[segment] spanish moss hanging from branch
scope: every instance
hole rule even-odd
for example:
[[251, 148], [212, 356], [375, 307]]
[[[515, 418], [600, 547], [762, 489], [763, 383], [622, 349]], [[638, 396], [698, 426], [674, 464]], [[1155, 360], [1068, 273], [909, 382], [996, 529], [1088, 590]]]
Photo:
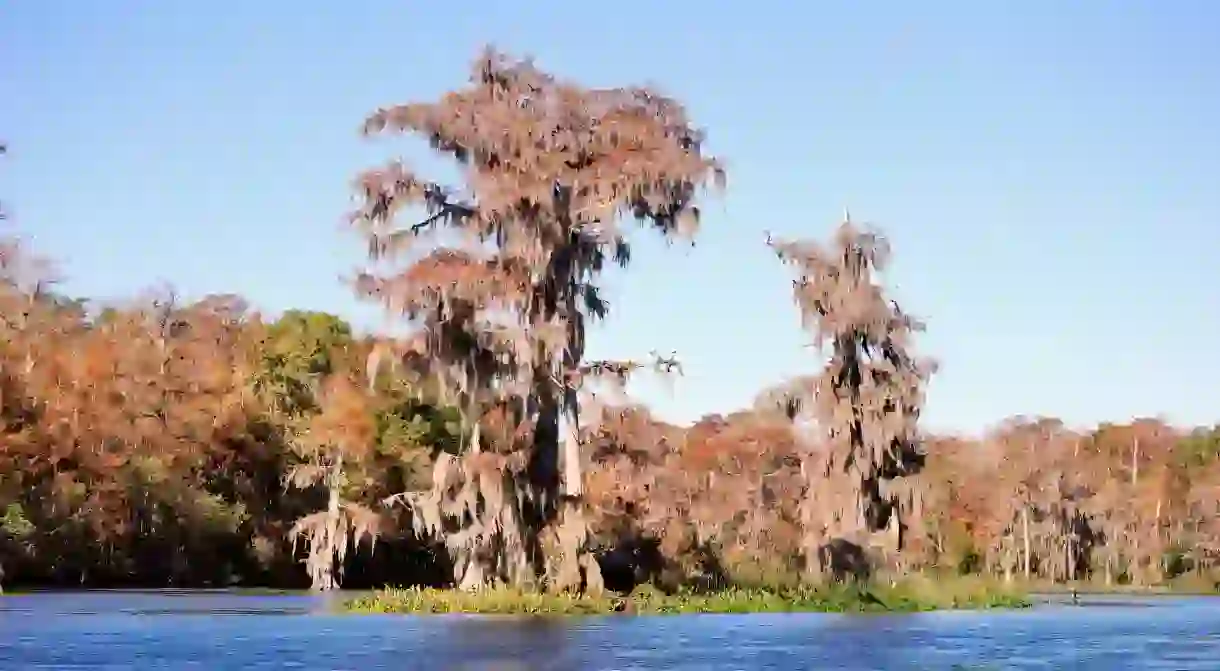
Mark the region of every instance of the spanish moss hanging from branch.
[[[487, 49], [474, 63], [469, 85], [433, 103], [406, 104], [376, 111], [365, 123], [365, 133], [410, 133], [426, 137], [434, 149], [459, 164], [465, 184], [454, 190], [419, 176], [399, 161], [364, 174], [357, 185], [363, 203], [351, 219], [368, 237], [371, 262], [400, 262], [398, 268], [361, 274], [357, 288], [412, 324], [414, 333], [398, 352], [422, 382], [460, 412], [464, 445], [457, 452], [438, 455], [431, 490], [395, 497], [411, 506], [418, 532], [443, 538], [454, 560], [456, 582], [467, 589], [497, 583], [565, 589], [596, 588], [600, 582], [591, 556], [583, 495], [582, 446], [592, 414], [581, 411], [586, 382], [605, 368], [585, 359], [588, 320], [604, 318], [609, 310], [597, 280], [609, 262], [626, 266], [630, 257], [625, 219], [635, 219], [666, 237], [693, 236], [700, 218], [694, 200], [704, 186], [722, 183], [722, 170], [701, 149], [702, 139], [678, 103], [644, 88], [589, 89], [557, 79], [532, 65]], [[423, 210], [413, 223], [399, 226], [396, 215], [405, 210]]]
[[[936, 365], [912, 353], [913, 335], [924, 327], [887, 298], [875, 275], [886, 267], [890, 250], [884, 236], [859, 228], [847, 216], [828, 245], [805, 241], [769, 241], [781, 260], [798, 274], [793, 284], [794, 299], [817, 350], [829, 356], [822, 374], [790, 383], [777, 398], [790, 418], [809, 420], [815, 431], [814, 448], [806, 450], [802, 470], [806, 479], [803, 519], [807, 566], [838, 575], [867, 569], [846, 566], [845, 558], [872, 544], [890, 552], [900, 550], [910, 515], [918, 513], [919, 496], [911, 478], [925, 463], [917, 425], [924, 402], [924, 388]], [[878, 540], [873, 534], [888, 529], [890, 537]]]

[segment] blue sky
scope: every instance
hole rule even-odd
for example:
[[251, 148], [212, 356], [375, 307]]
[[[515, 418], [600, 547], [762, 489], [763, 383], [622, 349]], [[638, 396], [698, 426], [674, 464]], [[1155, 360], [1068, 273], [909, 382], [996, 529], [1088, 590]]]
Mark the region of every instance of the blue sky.
[[595, 335], [594, 354], [624, 357], [677, 349], [688, 374], [671, 386], [642, 382], [637, 392], [668, 418], [682, 421], [746, 405], [761, 387], [813, 367], [788, 294], [788, 275], [763, 245], [766, 229], [784, 236], [827, 236], [844, 209], [887, 230], [896, 253], [889, 279], [904, 307], [929, 321], [921, 348], [943, 362], [931, 389], [927, 419], [931, 428], [976, 431], [1012, 414], [1052, 414], [1077, 424], [1155, 414], [1186, 424], [1220, 420], [1220, 364], [1208, 349], [1220, 336], [1220, 41], [1220, 5], [1202, 0], [869, 3], [677, 2], [556, 3], [451, 2], [75, 2], [7, 2], [0, 10], [0, 132], [12, 151], [0, 166], [0, 198], [13, 215], [11, 226], [62, 263], [71, 293], [124, 297], [165, 279], [189, 295], [238, 291], [268, 311], [296, 307], [335, 311], [362, 325], [377, 326], [378, 311], [357, 305], [338, 278], [362, 263], [363, 246], [341, 223], [356, 172], [403, 153], [405, 143], [362, 141], [356, 129], [376, 105], [428, 99], [464, 82], [469, 60], [485, 41], [537, 57], [544, 67], [594, 86], [653, 82], [685, 102], [731, 170], [728, 194], [708, 202], [706, 226], [696, 248], [666, 247], [641, 235], [632, 272], [610, 278], [614, 320]]

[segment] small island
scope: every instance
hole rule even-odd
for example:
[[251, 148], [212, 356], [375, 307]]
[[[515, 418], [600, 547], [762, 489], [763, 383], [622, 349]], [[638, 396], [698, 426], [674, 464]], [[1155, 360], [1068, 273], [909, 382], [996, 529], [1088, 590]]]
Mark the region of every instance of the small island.
[[727, 588], [702, 592], [685, 590], [668, 594], [648, 585], [627, 595], [604, 594], [598, 595], [551, 594], [503, 588], [493, 588], [476, 592], [430, 589], [387, 589], [346, 602], [345, 608], [348, 612], [374, 614], [454, 614], [557, 616], [626, 614], [642, 615], [785, 613], [847, 613], [918, 612], [936, 610], [1016, 609], [1030, 607], [1031, 599], [1015, 589], [983, 584], [959, 585], [947, 590], [924, 583], [920, 584], [869, 585], [841, 584], [822, 587], [758, 588]]

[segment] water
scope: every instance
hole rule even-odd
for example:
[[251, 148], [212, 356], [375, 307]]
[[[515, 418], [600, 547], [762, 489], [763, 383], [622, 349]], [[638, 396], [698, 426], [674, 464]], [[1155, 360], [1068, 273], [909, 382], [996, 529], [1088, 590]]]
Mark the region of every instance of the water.
[[0, 669], [226, 670], [291, 669], [306, 671], [401, 669], [535, 671], [578, 669], [727, 669], [747, 671], [766, 669], [1067, 669], [1110, 671], [1126, 669], [1220, 670], [1220, 598], [1093, 598], [1080, 607], [1049, 603], [1028, 611], [979, 613], [960, 612], [871, 616], [803, 615], [612, 617], [555, 622], [466, 616], [426, 617], [339, 615], [325, 598], [298, 594], [255, 595], [166, 591], [42, 594], [0, 597]]

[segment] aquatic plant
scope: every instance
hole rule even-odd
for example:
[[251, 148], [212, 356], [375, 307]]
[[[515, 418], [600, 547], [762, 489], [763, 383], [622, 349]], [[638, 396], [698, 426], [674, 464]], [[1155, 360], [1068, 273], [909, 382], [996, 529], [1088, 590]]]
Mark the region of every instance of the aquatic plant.
[[683, 591], [667, 594], [650, 587], [640, 588], [628, 596], [551, 594], [501, 587], [473, 591], [422, 589], [389, 589], [353, 599], [345, 605], [347, 611], [359, 613], [406, 613], [423, 614], [454, 613], [519, 615], [592, 615], [617, 613], [638, 614], [809, 612], [859, 613], [878, 612], [913, 612], [944, 609], [1024, 608], [1031, 604], [1020, 592], [977, 585], [961, 586], [936, 593], [916, 585], [864, 585], [853, 582], [821, 586], [801, 586], [782, 588], [732, 588], [710, 592]]

